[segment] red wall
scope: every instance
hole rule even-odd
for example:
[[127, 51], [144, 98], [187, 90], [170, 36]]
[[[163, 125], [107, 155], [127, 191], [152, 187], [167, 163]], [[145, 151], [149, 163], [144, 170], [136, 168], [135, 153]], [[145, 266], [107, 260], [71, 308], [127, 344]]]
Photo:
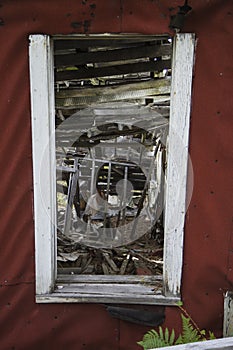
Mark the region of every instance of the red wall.
[[[0, 167], [1, 171], [0, 192], [1, 203], [0, 220], [0, 326], [1, 333], [0, 349], [48, 349], [129, 350], [139, 349], [136, 343], [148, 328], [111, 318], [102, 305], [82, 305], [78, 304], [42, 305], [35, 304], [34, 297], [35, 286], [34, 267], [33, 196], [32, 175], [29, 80], [28, 67], [28, 36], [32, 33], [60, 34], [83, 33], [133, 33], [154, 34], [167, 33], [171, 13], [175, 13], [178, 5], [182, 5], [184, 1], [166, 0], [78, 0], [57, 1], [2, 0], [0, 4], [0, 80], [1, 84], [0, 103]], [[232, 57], [233, 8], [231, 0], [189, 0], [193, 10], [188, 17], [183, 31], [195, 32], [198, 40], [197, 45], [191, 121], [190, 152], [194, 170], [194, 189], [190, 206], [187, 213], [182, 293], [185, 307], [200, 327], [215, 331], [217, 335], [221, 335], [223, 310], [223, 295], [225, 291], [232, 288], [233, 276], [232, 203], [232, 128], [233, 124], [232, 113]], [[166, 326], [179, 329], [179, 310], [175, 307], [166, 309]]]

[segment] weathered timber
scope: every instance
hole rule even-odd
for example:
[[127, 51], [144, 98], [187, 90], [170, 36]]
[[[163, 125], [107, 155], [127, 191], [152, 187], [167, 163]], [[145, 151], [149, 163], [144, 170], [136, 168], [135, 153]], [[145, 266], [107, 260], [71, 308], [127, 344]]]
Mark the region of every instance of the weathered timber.
[[121, 36], [121, 37], [117, 35], [111, 34], [111, 38], [108, 36], [101, 36], [97, 35], [90, 38], [83, 36], [77, 37], [70, 37], [69, 39], [59, 38], [55, 39], [54, 42], [55, 53], [60, 50], [81, 49], [95, 48], [104, 47], [115, 47], [124, 46], [128, 47], [136, 44], [137, 45], [140, 43], [153, 43], [168, 39], [168, 36], [163, 35], [157, 36], [147, 36], [131, 35]]
[[[111, 284], [114, 282], [120, 284], [137, 284], [141, 283], [143, 284], [154, 285], [157, 283], [161, 283], [162, 281], [162, 277], [161, 275], [153, 276], [145, 276], [147, 275], [141, 276], [135, 275], [129, 276], [123, 275], [107, 276], [101, 275], [101, 281], [106, 284]], [[70, 276], [66, 273], [62, 272], [60, 268], [61, 273], [63, 274], [58, 274], [57, 281], [58, 284], [75, 283], [88, 283], [93, 284], [98, 283], [100, 279], [99, 275], [75, 275]], [[68, 271], [71, 272], [71, 268], [68, 268]], [[72, 271], [76, 271], [75, 267]], [[65, 268], [64, 271], [66, 270]]]
[[115, 86], [89, 88], [81, 89], [83, 88], [77, 89], [62, 90], [56, 93], [56, 108], [72, 108], [77, 107], [81, 105], [87, 105], [91, 103], [109, 102], [123, 100], [128, 100], [137, 98], [141, 98], [149, 96], [160, 96], [160, 100], [168, 100], [170, 92], [170, 86], [171, 82], [170, 79], [157, 79], [144, 82], [127, 84]]
[[76, 97], [100, 96], [102, 95], [111, 96], [112, 94], [117, 95], [126, 94], [130, 91], [131, 92], [143, 90], [146, 90], [148, 95], [157, 94], [157, 95], [166, 94], [170, 94], [170, 88], [171, 82], [170, 78], [161, 79], [153, 79], [136, 83], [125, 84], [114, 86], [101, 87], [96, 86], [87, 88], [72, 89], [62, 90], [56, 92], [56, 99]]
[[[131, 84], [122, 86], [112, 87], [100, 87], [93, 89], [89, 88], [84, 90], [73, 90], [61, 91], [56, 94], [56, 107], [59, 108], [66, 109], [90, 106], [91, 103], [97, 103], [119, 101], [136, 99], [141, 98], [151, 97], [155, 102], [163, 102], [169, 100], [170, 89], [169, 84], [164, 83], [160, 85], [156, 82], [159, 80], [155, 80], [154, 86], [142, 88], [140, 88], [141, 82], [138, 87], [131, 86], [136, 84]], [[64, 97], [60, 97], [62, 93]], [[77, 95], [75, 96], [69, 96], [71, 95]], [[164, 82], [167, 80], [162, 80]]]
[[69, 232], [71, 224], [72, 208], [74, 202], [74, 198], [77, 190], [77, 186], [79, 174], [77, 161], [75, 158], [74, 163], [75, 161], [75, 166], [76, 172], [70, 175], [70, 179], [68, 191], [68, 198], [65, 215], [64, 232], [66, 234]]
[[224, 312], [223, 331], [223, 335], [226, 337], [228, 337], [233, 334], [233, 292], [231, 291], [227, 291], [224, 298]]
[[148, 62], [144, 62], [129, 64], [115, 65], [115, 66], [92, 68], [92, 67], [76, 69], [77, 70], [68, 70], [60, 71], [55, 73], [55, 79], [58, 83], [60, 81], [71, 80], [88, 79], [92, 78], [122, 75], [130, 73], [152, 72], [156, 71], [160, 71], [164, 69], [169, 69], [171, 66], [171, 60], [169, 59], [167, 60], [156, 61]]
[[[233, 348], [233, 337], [228, 337], [230, 338], [225, 338], [210, 340], [192, 343], [189, 343], [181, 345], [176, 345], [162, 348], [165, 350], [232, 350]], [[151, 350], [155, 350], [158, 348], [153, 348], [155, 349], [151, 349]]]
[[171, 44], [166, 44], [168, 45], [163, 45], [143, 46], [123, 49], [109, 50], [81, 53], [83, 52], [61, 55], [55, 55], [55, 67], [68, 66], [75, 66], [84, 65], [88, 63], [92, 63], [111, 62], [115, 61], [135, 59], [148, 57], [151, 58], [163, 56], [171, 54]]

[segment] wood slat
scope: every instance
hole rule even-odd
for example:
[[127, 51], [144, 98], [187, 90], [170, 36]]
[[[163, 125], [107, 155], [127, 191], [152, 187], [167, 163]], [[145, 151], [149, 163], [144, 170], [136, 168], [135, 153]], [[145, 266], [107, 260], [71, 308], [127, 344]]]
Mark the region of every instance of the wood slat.
[[54, 40], [54, 44], [55, 52], [59, 50], [67, 50], [79, 48], [80, 49], [86, 49], [92, 47], [92, 48], [97, 47], [106, 47], [108, 46], [115, 47], [127, 45], [132, 45], [136, 43], [138, 45], [139, 42], [143, 43], [148, 42], [158, 42], [162, 40], [167, 40], [169, 36], [151, 36], [129, 35], [122, 35], [120, 36], [114, 35], [102, 37], [93, 35], [91, 39], [86, 36], [82, 35], [81, 37], [75, 38], [64, 39], [60, 38], [60, 40], [56, 39]]
[[113, 275], [72, 275], [72, 276], [65, 274], [59, 274], [57, 278], [57, 283], [59, 284], [72, 282], [70, 283], [97, 283], [101, 281], [103, 283], [108, 283], [113, 284], [111, 283], [116, 283], [120, 284], [121, 283], [125, 284], [130, 283], [130, 284], [139, 283], [144, 283], [153, 284], [159, 281], [161, 282], [162, 281], [162, 277], [161, 275], [155, 276], [149, 276], [145, 275], [141, 276], [137, 275], [133, 276], [131, 275], [127, 276]]
[[[75, 97], [100, 96], [105, 95], [112, 95], [112, 94], [116, 95], [127, 94], [127, 92], [131, 92], [145, 90], [150, 94], [155, 93], [155, 88], [158, 95], [163, 94], [170, 94], [170, 89], [171, 81], [168, 77], [164, 79], [153, 79], [136, 83], [124, 84], [116, 86], [110, 86], [104, 87], [98, 86], [86, 88], [73, 89], [61, 90], [56, 93], [56, 99], [68, 98]], [[148, 90], [152, 88], [152, 91]]]
[[150, 57], [151, 58], [163, 56], [171, 54], [171, 44], [161, 45], [145, 46], [113, 50], [107, 50], [101, 51], [80, 53], [76, 53], [60, 55], [55, 55], [55, 67], [68, 66], [75, 66], [84, 65], [88, 63], [94, 63], [109, 62], [134, 59]]
[[[189, 343], [181, 345], [176, 345], [167, 347], [163, 347], [163, 350], [232, 350], [233, 348], [233, 337], [228, 337], [230, 338], [225, 338], [210, 340], [192, 343]], [[151, 350], [155, 350], [159, 348], [153, 348], [155, 349], [151, 349]]]
[[100, 87], [80, 89], [76, 89], [62, 90], [56, 93], [56, 108], [73, 108], [80, 105], [84, 106], [93, 103], [106, 102], [124, 100], [128, 100], [137, 98], [141, 98], [149, 96], [158, 96], [158, 99], [163, 100], [169, 100], [170, 88], [171, 83], [170, 79], [158, 79], [154, 80], [150, 80], [145, 82], [134, 83], [111, 87], [112, 86], [104, 87]]
[[136, 294], [133, 296], [128, 293], [124, 294], [118, 294], [112, 295], [104, 294], [86, 294], [84, 293], [81, 295], [77, 293], [66, 293], [64, 289], [64, 293], [58, 293], [54, 292], [50, 294], [36, 295], [36, 302], [41, 303], [102, 303], [107, 303], [128, 304], [132, 304], [155, 305], [177, 305], [177, 302], [181, 300], [176, 297], [166, 297], [161, 294], [155, 295], [138, 295]]
[[101, 283], [83, 284], [85, 283], [76, 283], [74, 284], [68, 284], [64, 286], [60, 286], [56, 289], [56, 293], [74, 293], [74, 292], [81, 295], [83, 293], [91, 295], [91, 294], [95, 295], [96, 294], [103, 294], [105, 293], [109, 295], [125, 294], [126, 292], [131, 294], [132, 296], [136, 294], [137, 295], [155, 295], [155, 289], [152, 285], [148, 286], [141, 284], [127, 284], [127, 286], [123, 284], [117, 284], [117, 283], [105, 285]]
[[106, 67], [92, 68], [83, 68], [75, 70], [69, 70], [57, 72], [55, 74], [55, 78], [56, 82], [61, 81], [72, 80], [87, 79], [100, 77], [115, 76], [132, 73], [152, 72], [156, 71], [160, 71], [164, 69], [169, 69], [171, 66], [171, 60], [165, 60], [150, 62], [144, 62], [129, 64], [125, 64]]
[[233, 292], [229, 291], [227, 291], [226, 295], [225, 293], [224, 304], [224, 313], [223, 330], [223, 334], [226, 338], [227, 337], [233, 334]]

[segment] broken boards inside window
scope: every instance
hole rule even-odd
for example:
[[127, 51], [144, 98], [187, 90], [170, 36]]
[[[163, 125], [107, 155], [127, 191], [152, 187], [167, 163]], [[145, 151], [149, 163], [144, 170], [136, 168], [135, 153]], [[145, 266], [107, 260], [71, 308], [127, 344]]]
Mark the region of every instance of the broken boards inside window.
[[57, 219], [57, 259], [58, 273], [105, 275], [155, 275], [162, 274], [163, 264], [163, 216], [166, 173], [166, 153], [169, 117], [171, 74], [171, 56], [172, 46], [171, 39], [165, 36], [126, 36], [70, 37], [72, 38], [59, 37], [54, 40], [56, 130]]

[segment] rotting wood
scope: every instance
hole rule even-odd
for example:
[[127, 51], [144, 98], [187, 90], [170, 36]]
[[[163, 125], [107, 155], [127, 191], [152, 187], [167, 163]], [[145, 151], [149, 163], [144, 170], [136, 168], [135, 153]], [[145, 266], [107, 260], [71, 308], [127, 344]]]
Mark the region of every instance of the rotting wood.
[[[132, 284], [136, 284], [140, 283], [145, 284], [150, 284], [154, 286], [156, 284], [161, 285], [162, 281], [162, 276], [160, 275], [153, 276], [141, 275], [142, 276], [134, 275], [129, 276], [123, 275], [113, 275], [115, 276], [107, 275], [101, 275], [101, 281], [105, 284], [111, 284], [114, 282], [120, 284], [120, 283], [125, 284], [129, 283]], [[76, 269], [74, 268], [68, 268], [67, 270], [68, 270], [71, 276], [69, 276], [66, 270], [66, 269], [61, 269], [59, 270], [63, 273], [62, 274], [58, 274], [57, 280], [57, 284], [61, 284], [74, 283], [90, 283], [90, 284], [99, 282], [99, 275], [79, 275], [75, 273]]]
[[124, 275], [128, 264], [130, 259], [130, 255], [129, 253], [125, 259], [124, 259], [120, 268], [120, 274], [123, 275]]
[[76, 53], [61, 55], [55, 55], [55, 67], [66, 66], [71, 66], [84, 65], [88, 63], [92, 63], [109, 62], [115, 61], [135, 59], [147, 57], [151, 57], [152, 58], [161, 56], [170, 55], [171, 53], [171, 47], [170, 43], [165, 45], [151, 45], [135, 47], [123, 49], [116, 49], [110, 50], [80, 53]]
[[68, 196], [66, 209], [65, 216], [64, 228], [64, 232], [66, 235], [69, 231], [71, 226], [71, 222], [72, 208], [74, 202], [74, 198], [77, 190], [78, 178], [79, 177], [78, 164], [76, 158], [74, 161], [74, 168], [75, 172], [72, 174], [70, 174], [70, 180], [68, 190]]
[[233, 292], [231, 291], [227, 291], [224, 298], [224, 311], [223, 330], [223, 335], [226, 337], [233, 335]]
[[111, 34], [111, 39], [108, 35], [102, 36], [104, 35], [92, 35], [92, 38], [85, 36], [81, 35], [71, 36], [69, 38], [56, 35], [54, 38], [54, 43], [55, 53], [60, 50], [68, 50], [78, 48], [82, 49], [86, 49], [91, 47], [93, 48], [106, 47], [104, 48], [111, 47], [123, 47], [134, 46], [136, 43], [137, 47], [141, 42], [144, 46], [144, 43], [159, 43], [165, 39], [166, 43], [169, 37], [167, 35], [153, 36], [143, 36], [134, 34], [130, 35], [126, 34], [122, 35]]
[[[137, 241], [129, 245], [112, 249], [98, 249], [85, 246], [76, 242], [70, 238], [58, 232], [58, 236], [60, 239], [58, 241], [58, 271], [64, 274], [68, 267], [67, 273], [71, 274], [86, 274], [92, 272], [93, 276], [99, 274], [106, 275], [110, 274], [119, 275], [125, 275], [137, 277], [137, 271], [143, 271], [145, 266], [145, 262], [147, 263], [148, 273], [150, 275], [154, 275], [156, 279], [162, 276], [163, 265], [162, 258], [162, 246], [156, 242], [156, 240], [148, 234], [145, 235]], [[142, 280], [147, 276], [142, 275]], [[81, 262], [81, 271], [79, 268]], [[62, 243], [64, 238], [65, 244]]]
[[150, 294], [140, 295], [136, 294], [132, 295], [127, 290], [127, 285], [124, 292], [125, 293], [117, 293], [113, 294], [103, 293], [89, 294], [85, 293], [76, 293], [75, 291], [70, 293], [66, 293], [66, 288], [67, 287], [63, 286], [61, 293], [58, 293], [55, 291], [49, 294], [39, 295], [36, 296], [36, 301], [40, 303], [50, 303], [48, 302], [57, 303], [106, 303], [129, 304], [157, 305], [166, 305], [177, 306], [177, 302], [181, 299], [177, 297], [166, 297], [159, 291], [155, 295]]
[[171, 62], [170, 58], [165, 60], [150, 62], [146, 62], [129, 64], [125, 64], [113, 66], [105, 67], [92, 68], [92, 67], [76, 69], [74, 70], [69, 70], [59, 71], [55, 73], [55, 78], [56, 82], [68, 80], [90, 79], [91, 78], [106, 77], [116, 75], [114, 76], [131, 73], [151, 72], [160, 71], [164, 69], [169, 69], [171, 66]]
[[[97, 293], [101, 294], [105, 288], [107, 294], [121, 294], [125, 293], [126, 285], [114, 283], [114, 285], [108, 284], [108, 287], [102, 285], [104, 284], [100, 283], [94, 283], [90, 285], [83, 283], [76, 283], [74, 284], [70, 283], [65, 286], [66, 290], [66, 293], [70, 293], [75, 291], [80, 294], [84, 293], [91, 294], [97, 294]], [[132, 285], [128, 283], [127, 286], [128, 290], [129, 293], [133, 296], [134, 294], [143, 295], [155, 295], [154, 288], [152, 285], [148, 284], [149, 285], [141, 284], [132, 284]], [[57, 289], [57, 293], [64, 293], [64, 291], [61, 287], [61, 289]]]
[[103, 253], [104, 258], [105, 258], [109, 265], [112, 269], [113, 271], [117, 273], [118, 271], [119, 273], [119, 269], [114, 262], [110, 257], [108, 253]]
[[99, 86], [86, 88], [59, 90], [61, 91], [56, 92], [56, 103], [59, 102], [57, 99], [74, 98], [86, 99], [93, 97], [105, 96], [111, 100], [115, 98], [116, 99], [126, 98], [135, 97], [133, 98], [144, 96], [169, 94], [170, 90], [171, 80], [168, 78], [164, 79], [155, 79], [142, 82], [125, 84], [113, 86], [103, 87]]

